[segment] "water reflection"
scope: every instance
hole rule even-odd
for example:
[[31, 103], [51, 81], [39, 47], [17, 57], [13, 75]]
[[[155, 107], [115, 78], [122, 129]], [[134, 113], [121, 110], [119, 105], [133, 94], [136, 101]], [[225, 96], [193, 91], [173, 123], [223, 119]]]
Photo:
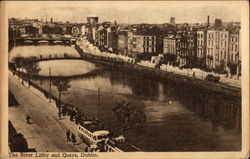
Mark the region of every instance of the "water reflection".
[[[239, 99], [236, 99], [219, 94], [215, 94], [196, 88], [185, 86], [168, 81], [163, 82], [142, 77], [134, 73], [134, 74], [118, 71], [104, 69], [98, 76], [86, 78], [71, 80], [71, 90], [80, 93], [83, 91], [96, 91], [99, 87], [104, 96], [107, 95], [117, 96], [116, 95], [122, 96], [130, 100], [140, 101], [141, 104], [147, 116], [147, 122], [164, 121], [168, 115], [176, 115], [189, 112], [193, 112], [202, 118], [212, 122], [216, 126], [222, 126], [226, 128], [235, 128], [240, 126], [240, 113], [241, 107]], [[113, 98], [114, 102], [117, 98]]]
[[42, 61], [38, 62], [38, 67], [42, 69], [40, 71], [39, 73], [40, 75], [49, 76], [50, 73], [51, 75], [52, 76], [69, 76], [76, 75], [85, 74], [99, 68], [94, 65], [94, 64], [81, 60], [54, 60], [50, 61]]
[[[186, 85], [178, 84], [167, 80], [161, 81], [157, 79], [150, 78], [131, 72], [127, 72], [123, 70], [115, 70], [104, 68], [100, 68], [103, 70], [92, 76], [81, 78], [71, 79], [69, 93], [62, 96], [63, 102], [72, 104], [83, 110], [88, 117], [92, 117], [97, 116], [97, 89], [101, 88], [100, 107], [100, 119], [105, 122], [106, 128], [110, 128], [118, 134], [122, 132], [121, 127], [112, 114], [111, 110], [117, 101], [126, 100], [130, 102], [144, 111], [147, 119], [144, 129], [134, 131], [132, 130], [128, 132], [127, 136], [132, 143], [139, 147], [144, 151], [203, 151], [226, 150], [240, 150], [241, 144], [240, 134], [237, 132], [236, 134], [226, 130], [221, 132], [219, 127], [230, 128], [238, 128], [240, 131], [241, 108], [240, 99], [235, 98], [213, 93]], [[48, 80], [36, 80], [35, 82], [47, 90], [49, 87]], [[58, 95], [57, 89], [52, 85], [52, 94]], [[228, 145], [228, 143], [234, 143], [234, 145]]]
[[33, 46], [17, 46], [10, 50], [9, 59], [10, 60], [14, 59], [12, 58], [17, 56], [28, 57], [35, 56], [40, 58], [40, 57], [44, 58], [48, 58], [49, 56], [54, 57], [63, 57], [65, 53], [66, 54], [71, 57], [79, 57], [79, 55], [77, 51], [76, 51], [74, 47], [60, 45], [54, 46], [35, 46], [31, 45]]

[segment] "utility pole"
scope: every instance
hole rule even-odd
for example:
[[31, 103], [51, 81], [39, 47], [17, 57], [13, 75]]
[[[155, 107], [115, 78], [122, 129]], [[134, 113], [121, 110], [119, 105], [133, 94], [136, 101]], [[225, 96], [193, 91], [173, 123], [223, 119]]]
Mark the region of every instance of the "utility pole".
[[51, 103], [51, 68], [49, 68], [49, 103]]
[[46, 13], [46, 25], [47, 23], [47, 11]]
[[98, 88], [98, 119], [100, 122], [100, 88]]

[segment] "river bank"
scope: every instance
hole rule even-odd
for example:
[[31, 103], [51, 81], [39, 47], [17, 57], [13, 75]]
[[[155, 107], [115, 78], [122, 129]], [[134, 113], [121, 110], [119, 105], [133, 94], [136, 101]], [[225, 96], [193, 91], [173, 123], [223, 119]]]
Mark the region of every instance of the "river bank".
[[96, 55], [85, 52], [78, 46], [76, 45], [75, 47], [78, 52], [83, 59], [96, 63], [107, 65], [111, 67], [116, 67], [121, 69], [124, 71], [128, 71], [133, 72], [135, 71], [148, 77], [153, 78], [151, 77], [157, 78], [163, 80], [172, 80], [172, 81], [186, 85], [190, 85], [192, 86], [201, 88], [216, 93], [220, 93], [225, 94], [229, 96], [233, 96], [239, 98], [241, 98], [241, 88], [239, 88], [227, 85], [220, 83], [215, 83], [207, 81], [202, 80], [197, 78], [184, 76], [183, 75], [175, 74], [171, 72], [163, 71], [159, 69], [156, 69], [147, 67], [140, 65], [138, 65], [131, 63], [122, 62], [122, 61], [116, 58], [112, 58], [101, 56]]
[[[130, 131], [125, 134], [131, 142], [144, 151], [209, 151], [240, 150], [241, 144], [241, 137], [240, 133], [234, 129], [229, 129], [233, 124], [233, 127], [242, 124], [236, 119], [240, 119], [241, 109], [240, 99], [223, 94], [218, 94], [190, 85], [176, 82], [136, 71], [127, 69], [123, 69], [123, 63], [118, 61], [114, 62], [107, 58], [97, 57], [94, 59], [91, 54], [87, 54], [88, 58], [81, 56], [85, 60], [97, 64], [102, 70], [95, 76], [88, 78], [79, 78], [70, 80], [71, 87], [67, 93], [62, 95], [63, 102], [77, 107], [90, 117], [97, 116], [97, 91], [100, 87], [100, 108], [101, 120], [105, 122], [105, 125], [118, 134], [122, 133], [118, 123], [112, 114], [112, 108], [117, 101], [129, 101], [141, 109], [146, 115], [146, 122], [145, 129], [138, 131]], [[48, 92], [49, 88], [49, 81], [37, 78], [31, 81], [36, 84], [37, 88]], [[58, 97], [58, 92], [55, 86], [52, 85], [52, 97]]]

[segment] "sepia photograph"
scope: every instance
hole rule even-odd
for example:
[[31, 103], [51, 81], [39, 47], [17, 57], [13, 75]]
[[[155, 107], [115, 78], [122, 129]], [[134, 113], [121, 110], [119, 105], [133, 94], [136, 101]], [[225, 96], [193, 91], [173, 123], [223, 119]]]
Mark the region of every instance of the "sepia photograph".
[[[249, 151], [249, 129], [249, 105], [248, 100], [249, 76], [249, 51], [248, 30], [248, 1], [226, 1], [221, 3], [205, 1], [188, 2], [182, 1], [32, 1], [6, 1], [3, 6], [6, 31], [6, 43], [0, 43], [6, 47], [5, 57], [7, 66], [4, 70], [7, 81], [5, 91], [7, 95], [4, 116], [7, 143], [6, 147], [7, 157], [20, 158], [36, 157], [43, 158], [55, 157], [64, 158], [74, 158], [97, 157], [104, 152], [114, 152], [130, 156], [142, 155], [150, 157], [150, 153], [158, 152], [162, 158], [168, 158], [167, 153], [172, 152], [178, 153], [187, 152], [208, 152], [212, 154], [223, 152], [232, 152], [237, 153]], [[111, 158], [113, 153], [108, 153]]]

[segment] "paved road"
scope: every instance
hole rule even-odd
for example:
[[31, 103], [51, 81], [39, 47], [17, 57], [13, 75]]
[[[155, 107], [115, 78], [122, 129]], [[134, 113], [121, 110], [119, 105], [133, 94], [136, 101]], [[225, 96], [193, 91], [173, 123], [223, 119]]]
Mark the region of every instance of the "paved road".
[[[82, 143], [78, 137], [77, 138], [77, 144], [73, 146], [73, 143], [66, 141], [66, 132], [68, 128], [77, 136], [77, 125], [73, 123], [66, 117], [60, 120], [58, 119], [57, 110], [54, 103], [50, 104], [38, 91], [33, 88], [27, 88], [27, 86], [21, 85], [21, 81], [17, 79], [18, 78], [9, 73], [9, 88], [13, 93], [19, 105], [14, 107], [9, 107], [9, 119], [17, 130], [17, 132], [22, 133], [27, 140], [30, 149], [35, 148], [37, 152], [47, 152], [45, 151], [54, 152], [71, 152], [84, 151], [86, 145]], [[27, 114], [31, 115], [31, 125], [25, 123], [25, 119]]]

